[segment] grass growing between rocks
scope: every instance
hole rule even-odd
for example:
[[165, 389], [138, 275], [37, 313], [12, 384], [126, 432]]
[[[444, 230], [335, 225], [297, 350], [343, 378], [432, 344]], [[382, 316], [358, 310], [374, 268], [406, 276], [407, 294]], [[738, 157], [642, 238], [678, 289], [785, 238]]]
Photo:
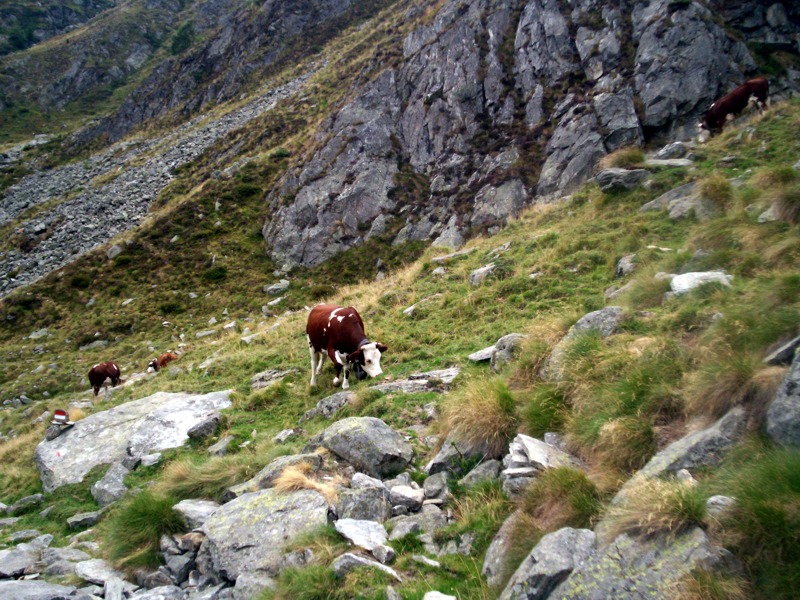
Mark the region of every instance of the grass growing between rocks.
[[159, 563], [158, 553], [160, 536], [184, 530], [186, 526], [181, 516], [171, 509], [178, 502], [174, 497], [147, 490], [142, 490], [121, 501], [120, 505], [112, 509], [108, 518], [104, 520], [100, 527], [100, 535], [104, 550], [110, 560], [118, 567], [130, 570], [140, 567], [157, 567]]

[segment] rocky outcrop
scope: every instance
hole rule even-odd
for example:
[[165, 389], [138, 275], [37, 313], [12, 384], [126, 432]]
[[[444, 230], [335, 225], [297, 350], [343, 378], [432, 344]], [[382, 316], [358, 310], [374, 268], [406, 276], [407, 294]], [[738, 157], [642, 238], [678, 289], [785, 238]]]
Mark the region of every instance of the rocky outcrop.
[[766, 430], [769, 437], [775, 442], [783, 446], [800, 446], [800, 355], [796, 355], [787, 375], [782, 382], [776, 394], [767, 411], [766, 424]]
[[241, 573], [257, 570], [273, 575], [278, 571], [283, 557], [283, 547], [299, 534], [327, 524], [328, 504], [319, 493], [312, 491], [302, 491], [283, 494], [270, 489], [246, 494], [222, 506], [201, 526], [206, 538], [201, 547], [198, 562], [204, 554], [208, 557], [207, 562], [215, 572], [230, 581], [235, 581]]
[[91, 415], [79, 421], [60, 436], [50, 441], [43, 441], [36, 448], [34, 459], [39, 470], [44, 489], [50, 491], [69, 483], [79, 483], [94, 466], [121, 461], [128, 456], [141, 456], [152, 452], [179, 447], [188, 441], [188, 431], [193, 426], [218, 410], [230, 406], [229, 391], [200, 395], [162, 392], [103, 411]]

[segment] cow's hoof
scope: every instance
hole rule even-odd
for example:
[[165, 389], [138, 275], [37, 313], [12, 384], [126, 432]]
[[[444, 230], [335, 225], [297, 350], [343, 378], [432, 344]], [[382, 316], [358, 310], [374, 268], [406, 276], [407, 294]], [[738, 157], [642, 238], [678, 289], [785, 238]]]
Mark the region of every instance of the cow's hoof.
[[340, 384], [340, 380], [337, 376], [337, 378], [334, 378], [333, 383], [334, 386], [338, 386]]

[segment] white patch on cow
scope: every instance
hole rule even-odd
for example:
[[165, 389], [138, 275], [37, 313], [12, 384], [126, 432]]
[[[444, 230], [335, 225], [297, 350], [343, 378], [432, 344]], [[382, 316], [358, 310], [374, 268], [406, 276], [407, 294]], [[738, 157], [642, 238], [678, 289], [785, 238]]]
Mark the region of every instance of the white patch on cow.
[[341, 323], [344, 319], [346, 317], [342, 316], [336, 316], [337, 320]]
[[311, 378], [310, 385], [315, 387], [316, 383], [316, 375], [318, 371], [316, 365], [317, 353], [311, 341], [310, 336], [307, 335], [308, 342], [310, 354], [311, 364]]
[[328, 321], [328, 327], [330, 327], [331, 322], [336, 315], [338, 311], [343, 310], [340, 308], [336, 308], [330, 313]]
[[92, 367], [93, 369], [99, 367], [100, 364], [98, 364], [100, 363], [96, 364]]
[[341, 353], [337, 350], [335, 350], [335, 354], [336, 360], [337, 363], [343, 366], [347, 366], [347, 355]]
[[382, 370], [380, 365], [381, 353], [377, 348], [376, 342], [372, 342], [361, 347], [364, 355], [364, 369], [370, 377], [375, 377], [381, 374]]
[[152, 373], [156, 371], [155, 370], [152, 366], [148, 366], [148, 370], [147, 371], [148, 373]]

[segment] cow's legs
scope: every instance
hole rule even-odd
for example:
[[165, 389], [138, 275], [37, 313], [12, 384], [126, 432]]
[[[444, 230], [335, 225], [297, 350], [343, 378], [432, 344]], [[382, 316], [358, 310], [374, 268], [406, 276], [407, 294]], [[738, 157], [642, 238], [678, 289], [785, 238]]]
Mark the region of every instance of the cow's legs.
[[320, 352], [316, 353], [318, 356], [318, 362], [316, 368], [316, 373], [319, 374], [322, 372], [323, 363], [324, 361], [325, 355], [323, 352]]
[[[309, 336], [308, 340], [308, 344], [310, 353], [311, 367], [311, 380], [310, 385], [315, 387], [316, 383], [316, 376], [320, 367], [317, 364], [317, 354]], [[322, 361], [322, 357], [321, 355], [319, 360], [320, 366]]]

